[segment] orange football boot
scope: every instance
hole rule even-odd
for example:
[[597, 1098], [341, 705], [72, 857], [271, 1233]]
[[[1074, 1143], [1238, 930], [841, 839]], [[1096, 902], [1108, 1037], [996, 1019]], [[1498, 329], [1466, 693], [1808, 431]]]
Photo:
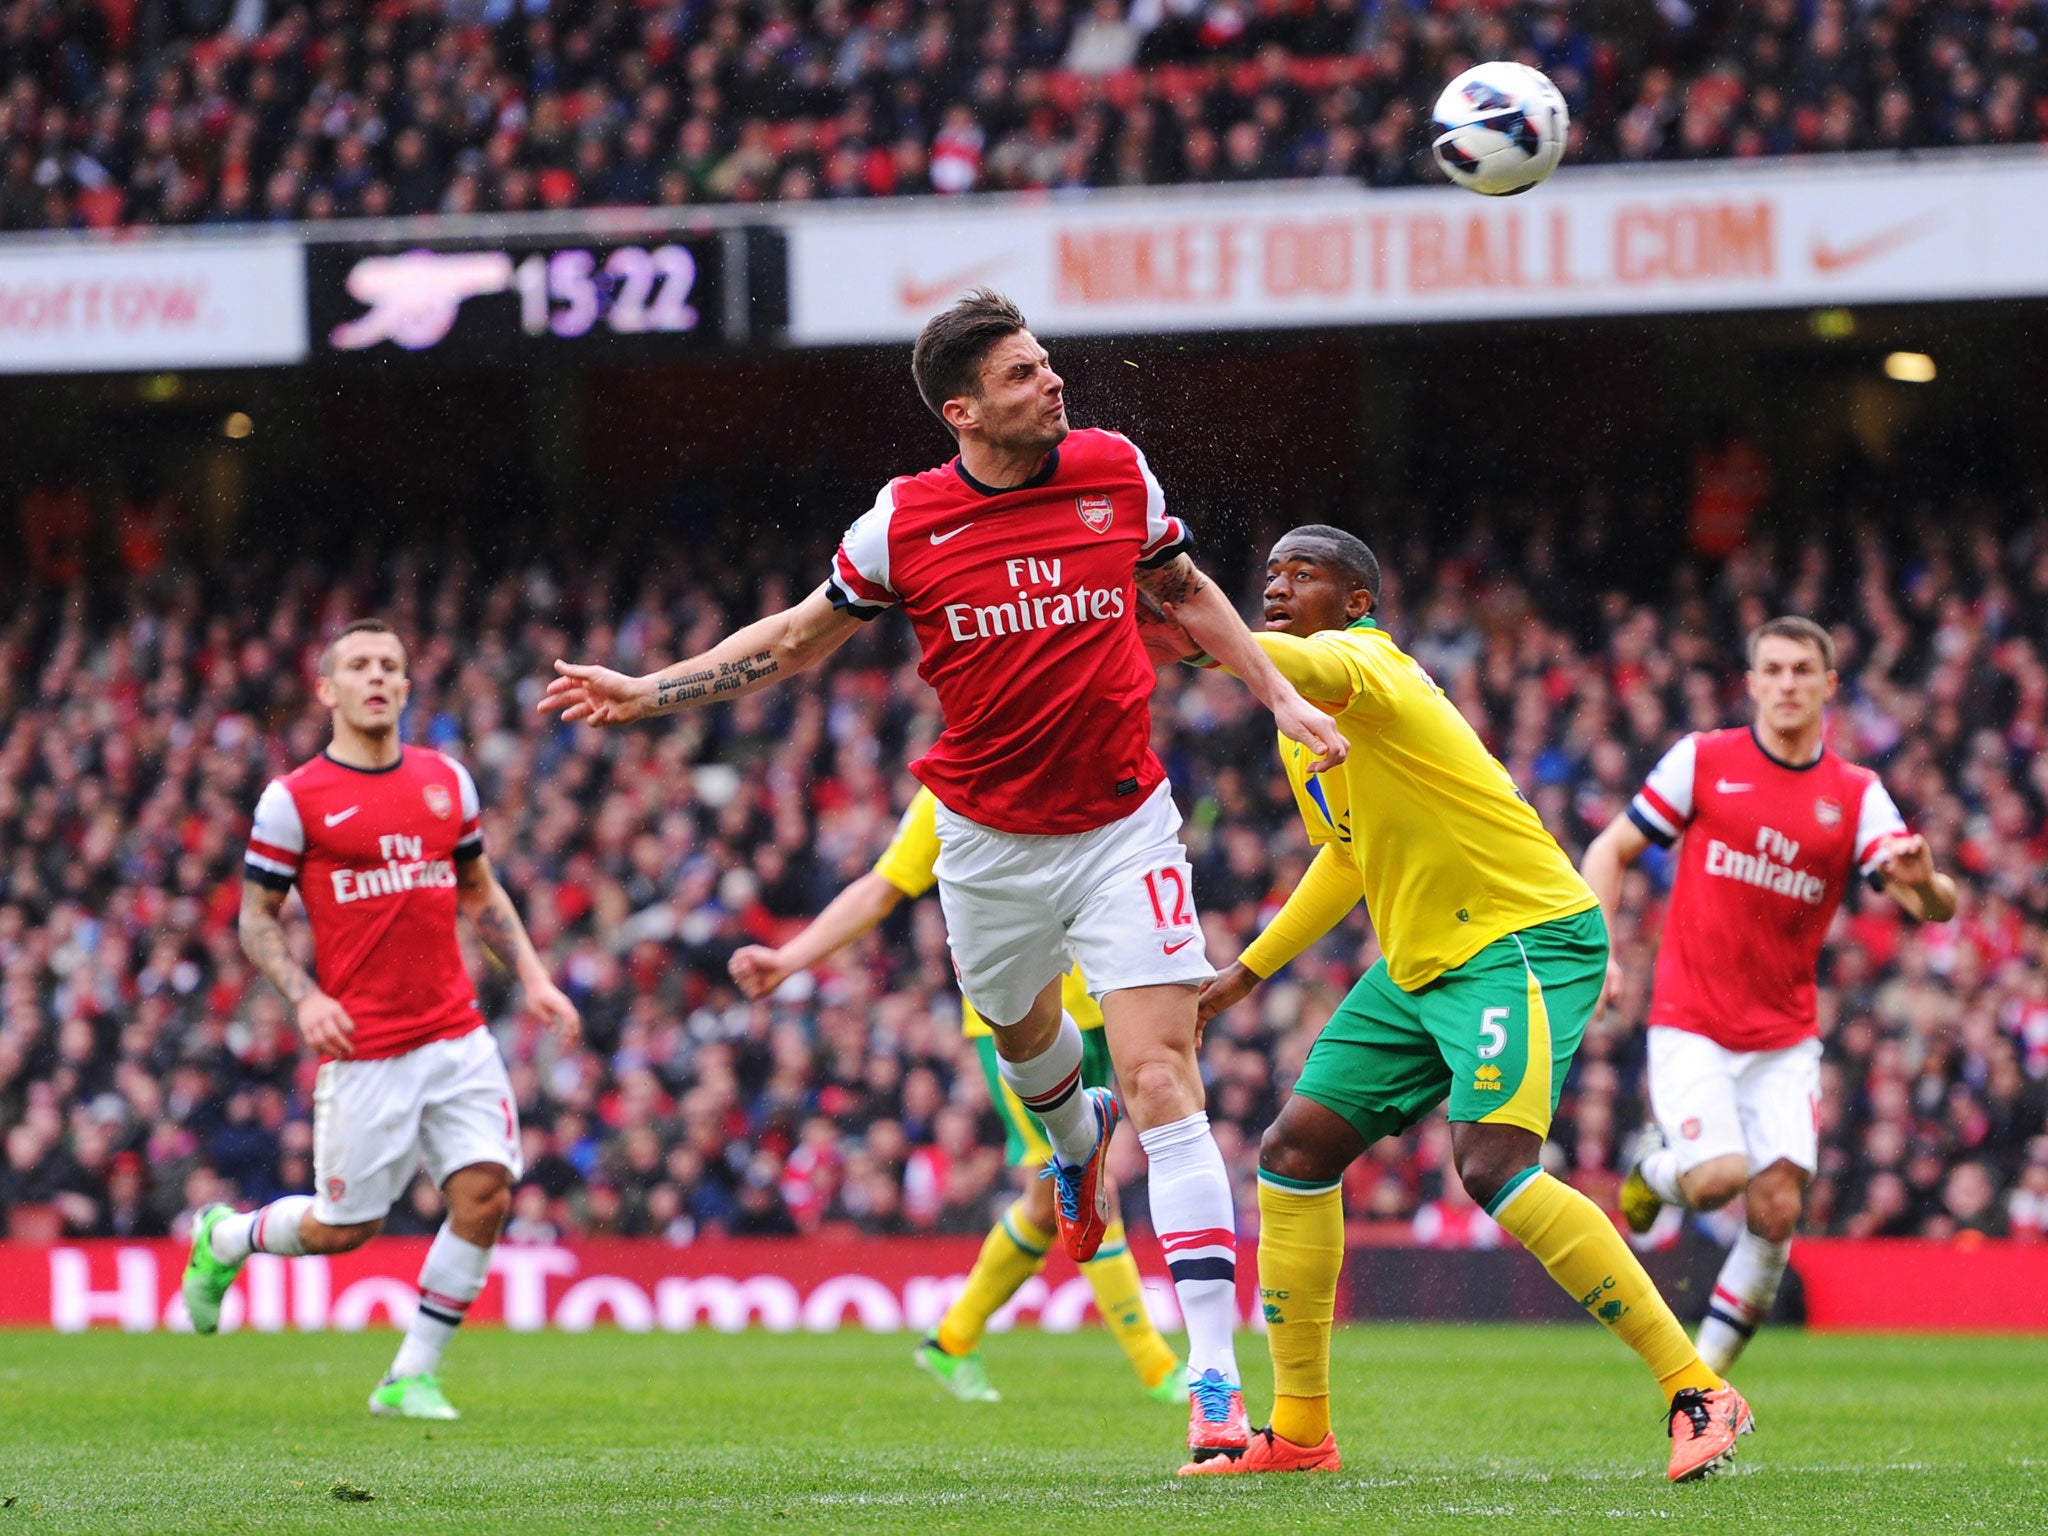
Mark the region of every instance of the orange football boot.
[[1085, 1090], [1094, 1106], [1099, 1126], [1099, 1136], [1087, 1160], [1077, 1165], [1065, 1165], [1057, 1156], [1039, 1175], [1055, 1179], [1058, 1229], [1064, 1251], [1077, 1265], [1093, 1259], [1105, 1235], [1110, 1215], [1111, 1192], [1106, 1172], [1106, 1161], [1112, 1135], [1121, 1117], [1121, 1106], [1109, 1089], [1093, 1088]]
[[1708, 1477], [1733, 1464], [1738, 1436], [1754, 1432], [1754, 1420], [1750, 1407], [1732, 1385], [1724, 1384], [1720, 1390], [1703, 1393], [1696, 1389], [1680, 1390], [1669, 1407], [1667, 1425], [1673, 1444], [1668, 1476], [1674, 1484]]
[[1190, 1382], [1189, 1462], [1180, 1469], [1183, 1475], [1217, 1460], [1233, 1460], [1245, 1454], [1252, 1436], [1240, 1386], [1225, 1379], [1220, 1372], [1212, 1368]]
[[1312, 1447], [1300, 1446], [1275, 1435], [1269, 1427], [1253, 1431], [1246, 1451], [1238, 1457], [1217, 1456], [1201, 1461], [1190, 1461], [1179, 1469], [1180, 1476], [1252, 1473], [1301, 1472], [1338, 1472], [1343, 1464], [1333, 1433], [1327, 1433], [1319, 1444]]

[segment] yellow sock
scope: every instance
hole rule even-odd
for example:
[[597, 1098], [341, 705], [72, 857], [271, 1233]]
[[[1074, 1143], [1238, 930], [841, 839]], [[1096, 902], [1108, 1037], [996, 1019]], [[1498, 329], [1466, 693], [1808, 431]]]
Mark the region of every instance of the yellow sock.
[[1146, 1307], [1140, 1273], [1128, 1250], [1124, 1225], [1119, 1221], [1110, 1223], [1096, 1257], [1081, 1267], [1095, 1295], [1097, 1308], [1146, 1388], [1156, 1387], [1178, 1366], [1178, 1359], [1153, 1325]]
[[1551, 1276], [1597, 1320], [1641, 1357], [1669, 1399], [1682, 1389], [1718, 1390], [1724, 1383], [1706, 1365], [1636, 1257], [1605, 1214], [1587, 1197], [1533, 1166], [1511, 1181], [1489, 1208], [1489, 1213], [1543, 1264]]
[[966, 1287], [941, 1320], [935, 1336], [940, 1348], [950, 1355], [965, 1355], [977, 1348], [991, 1316], [1005, 1304], [1027, 1280], [1044, 1266], [1053, 1235], [1034, 1226], [1023, 1214], [1021, 1205], [1013, 1205], [990, 1231], [969, 1274]]
[[1275, 1399], [1271, 1424], [1274, 1434], [1297, 1445], [1315, 1446], [1330, 1432], [1329, 1358], [1336, 1289], [1344, 1253], [1343, 1209], [1339, 1186], [1305, 1187], [1261, 1172], [1259, 1180], [1261, 1227], [1258, 1251], [1258, 1276], [1274, 1371]]

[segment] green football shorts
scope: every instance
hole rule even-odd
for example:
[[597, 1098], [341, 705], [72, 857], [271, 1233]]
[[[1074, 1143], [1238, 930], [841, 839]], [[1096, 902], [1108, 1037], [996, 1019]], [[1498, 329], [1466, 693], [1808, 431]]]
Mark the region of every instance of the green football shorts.
[[1507, 935], [1413, 993], [1392, 985], [1383, 959], [1362, 977], [1320, 1033], [1293, 1091], [1347, 1119], [1368, 1144], [1406, 1130], [1446, 1098], [1451, 1121], [1507, 1123], [1546, 1137], [1570, 1062], [1601, 995], [1608, 961], [1608, 935], [1598, 907]]
[[[984, 1035], [973, 1040], [992, 1102], [1005, 1127], [1006, 1161], [1009, 1166], [1040, 1167], [1050, 1162], [1052, 1154], [1042, 1129], [1001, 1077], [998, 1056], [991, 1037]], [[1081, 1078], [1085, 1087], [1115, 1087], [1115, 1076], [1103, 1028], [1081, 1030], [1084, 1052]]]

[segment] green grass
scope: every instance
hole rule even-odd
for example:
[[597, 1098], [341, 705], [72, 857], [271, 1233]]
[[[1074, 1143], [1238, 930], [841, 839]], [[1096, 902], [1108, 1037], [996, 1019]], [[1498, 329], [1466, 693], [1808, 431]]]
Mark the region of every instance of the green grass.
[[[1713, 1532], [2048, 1530], [2048, 1339], [1955, 1340], [1767, 1335], [1739, 1375], [1760, 1422], [1735, 1474], [1699, 1487], [1668, 1487], [1657, 1398], [1633, 1359], [1595, 1328], [1383, 1327], [1340, 1329], [1334, 1381], [1346, 1471], [1335, 1477], [1177, 1481], [1179, 1413], [1142, 1400], [1105, 1334], [1009, 1334], [985, 1348], [1005, 1403], [966, 1409], [942, 1400], [908, 1362], [908, 1336], [518, 1335], [480, 1329], [454, 1345], [447, 1388], [467, 1418], [434, 1428], [369, 1419], [363, 1401], [393, 1348], [392, 1335], [234, 1336], [0, 1335], [0, 1533], [263, 1532], [871, 1531], [1162, 1532], [1571, 1532], [1693, 1528]], [[1243, 1340], [1255, 1417], [1269, 1403], [1264, 1346]], [[367, 1503], [335, 1496], [342, 1483], [371, 1493]]]

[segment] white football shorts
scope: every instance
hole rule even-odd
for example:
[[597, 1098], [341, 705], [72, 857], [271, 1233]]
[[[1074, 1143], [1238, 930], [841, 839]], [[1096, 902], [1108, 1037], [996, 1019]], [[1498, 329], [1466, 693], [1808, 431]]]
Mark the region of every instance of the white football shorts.
[[523, 1173], [517, 1112], [511, 1085], [492, 1034], [481, 1026], [455, 1038], [431, 1042], [402, 1056], [365, 1060], [334, 1059], [319, 1067], [314, 1090], [315, 1218], [328, 1225], [348, 1225], [382, 1218], [404, 1194], [422, 1161], [437, 1187], [462, 1167], [486, 1162], [506, 1167], [515, 1181]]
[[1182, 820], [1164, 781], [1140, 808], [1122, 820], [1082, 833], [1046, 836], [998, 832], [939, 805], [935, 822], [942, 848], [935, 873], [961, 991], [979, 1014], [995, 1025], [1018, 1024], [1045, 986], [1079, 963], [1092, 997], [1139, 986], [1176, 983], [1198, 985], [1214, 977], [1194, 905], [1190, 866], [1178, 834]]
[[1813, 1038], [1774, 1052], [1733, 1052], [1700, 1034], [1667, 1026], [1652, 1026], [1648, 1032], [1648, 1084], [1652, 1110], [1668, 1145], [1677, 1153], [1681, 1171], [1688, 1171], [1715, 1157], [1744, 1155], [1751, 1176], [1783, 1159], [1813, 1173], [1817, 1166], [1817, 1119], [1820, 1090], [1821, 1041]]

